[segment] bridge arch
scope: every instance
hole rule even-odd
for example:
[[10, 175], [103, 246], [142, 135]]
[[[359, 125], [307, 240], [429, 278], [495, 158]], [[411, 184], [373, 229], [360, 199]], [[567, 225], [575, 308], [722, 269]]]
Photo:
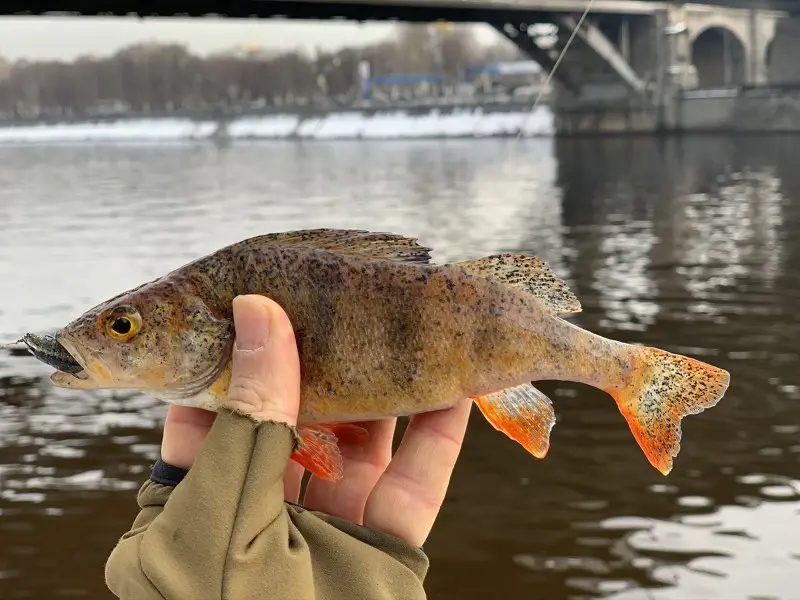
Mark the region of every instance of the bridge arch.
[[772, 83], [779, 81], [778, 73], [776, 67], [774, 59], [775, 57], [773, 51], [775, 39], [773, 38], [766, 43], [764, 51], [764, 57], [763, 57], [765, 68], [765, 73], [767, 82]]
[[692, 36], [691, 47], [691, 60], [697, 71], [698, 83], [699, 87], [717, 87], [744, 84], [747, 79], [747, 58], [748, 54], [746, 44], [732, 29], [724, 26], [710, 25], [698, 31]]
[[773, 35], [764, 49], [764, 58], [767, 82], [778, 84], [792, 84], [800, 82], [800, 64], [797, 59], [800, 48], [800, 22], [794, 19], [787, 19], [778, 23]]

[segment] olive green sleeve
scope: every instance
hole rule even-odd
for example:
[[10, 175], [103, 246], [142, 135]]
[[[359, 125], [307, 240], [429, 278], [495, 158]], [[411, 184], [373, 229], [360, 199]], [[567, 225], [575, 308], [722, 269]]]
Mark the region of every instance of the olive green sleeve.
[[269, 422], [259, 424], [246, 417], [221, 410], [194, 465], [182, 481], [174, 487], [147, 480], [138, 493], [140, 511], [130, 530], [119, 541], [106, 563], [106, 581], [110, 590], [122, 600], [184, 600], [269, 598], [299, 600], [383, 600], [424, 600], [423, 582], [429, 563], [423, 551], [397, 538], [283, 501], [283, 477], [291, 452], [296, 448], [297, 438], [293, 430], [284, 424]]

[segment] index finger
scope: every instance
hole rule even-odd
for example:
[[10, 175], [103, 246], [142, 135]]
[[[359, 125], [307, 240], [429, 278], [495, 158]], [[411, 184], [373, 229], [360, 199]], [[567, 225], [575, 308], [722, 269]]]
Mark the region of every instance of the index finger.
[[416, 546], [421, 546], [428, 537], [444, 499], [465, 435], [472, 404], [472, 399], [465, 399], [449, 409], [416, 415], [411, 419], [399, 448], [370, 495], [364, 511], [364, 525], [396, 536]]

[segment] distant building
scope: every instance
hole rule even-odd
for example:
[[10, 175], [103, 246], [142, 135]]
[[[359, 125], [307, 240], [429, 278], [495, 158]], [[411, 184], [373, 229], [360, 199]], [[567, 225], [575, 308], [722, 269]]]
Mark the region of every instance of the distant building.
[[466, 69], [464, 73], [464, 79], [478, 88], [482, 88], [484, 93], [489, 93], [501, 90], [512, 94], [524, 92], [537, 93], [546, 82], [547, 74], [537, 62], [530, 60], [523, 60], [519, 61], [507, 61], [473, 66]]
[[250, 41], [242, 44], [238, 44], [234, 46], [218, 52], [214, 53], [213, 56], [229, 57], [234, 58], [268, 58], [274, 55], [259, 43], [254, 41]]

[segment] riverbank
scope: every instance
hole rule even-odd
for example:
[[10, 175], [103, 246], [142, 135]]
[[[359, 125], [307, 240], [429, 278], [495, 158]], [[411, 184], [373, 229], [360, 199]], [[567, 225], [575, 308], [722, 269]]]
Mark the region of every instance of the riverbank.
[[529, 137], [551, 137], [555, 134], [554, 117], [549, 107], [541, 106], [532, 111], [528, 105], [493, 105], [487, 106], [418, 107], [362, 110], [298, 111], [228, 116], [223, 118], [161, 117], [132, 117], [73, 122], [0, 125], [0, 144], [99, 142], [167, 142], [201, 140], [222, 141], [247, 140], [313, 140], [490, 138], [516, 136]]

